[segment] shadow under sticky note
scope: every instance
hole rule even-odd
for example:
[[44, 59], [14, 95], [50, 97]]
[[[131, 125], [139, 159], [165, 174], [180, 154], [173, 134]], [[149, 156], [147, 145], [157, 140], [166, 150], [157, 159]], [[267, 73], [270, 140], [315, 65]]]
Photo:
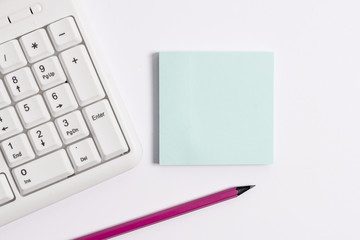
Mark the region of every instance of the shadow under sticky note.
[[159, 164], [164, 165], [226, 165], [249, 164], [271, 164], [273, 160], [273, 80], [274, 58], [273, 53], [267, 52], [160, 52], [159, 57]]

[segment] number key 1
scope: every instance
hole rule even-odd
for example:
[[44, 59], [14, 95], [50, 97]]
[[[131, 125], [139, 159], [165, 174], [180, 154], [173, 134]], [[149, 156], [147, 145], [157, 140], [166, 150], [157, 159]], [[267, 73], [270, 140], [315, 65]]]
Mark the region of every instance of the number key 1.
[[19, 135], [11, 138], [1, 143], [1, 147], [5, 155], [7, 161], [10, 167], [14, 167], [21, 164], [26, 162], [35, 158], [35, 155], [27, 138], [25, 134], [21, 134]]

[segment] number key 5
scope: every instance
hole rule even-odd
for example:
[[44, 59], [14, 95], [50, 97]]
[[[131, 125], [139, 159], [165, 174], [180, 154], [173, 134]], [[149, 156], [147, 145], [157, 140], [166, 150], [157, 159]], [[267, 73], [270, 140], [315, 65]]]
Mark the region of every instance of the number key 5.
[[25, 128], [30, 128], [47, 121], [50, 120], [50, 116], [46, 108], [44, 101], [41, 96], [42, 95], [37, 95], [35, 96], [20, 102], [16, 105], [16, 107], [18, 111]]

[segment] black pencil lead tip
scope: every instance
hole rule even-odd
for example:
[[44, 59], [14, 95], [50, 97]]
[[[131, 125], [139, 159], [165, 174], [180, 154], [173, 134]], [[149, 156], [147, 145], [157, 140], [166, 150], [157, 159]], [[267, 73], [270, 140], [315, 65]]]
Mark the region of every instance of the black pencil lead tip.
[[251, 185], [247, 186], [240, 186], [235, 189], [239, 192], [238, 193], [237, 195], [240, 195], [245, 192], [254, 187], [256, 185]]

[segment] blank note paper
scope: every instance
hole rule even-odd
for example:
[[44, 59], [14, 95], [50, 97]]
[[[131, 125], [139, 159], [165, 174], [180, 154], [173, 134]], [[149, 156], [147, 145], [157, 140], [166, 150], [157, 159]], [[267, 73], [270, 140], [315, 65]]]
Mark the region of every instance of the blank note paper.
[[267, 52], [160, 52], [159, 58], [159, 164], [164, 165], [226, 165], [249, 164], [271, 164], [273, 160], [273, 80], [274, 58], [273, 53]]

